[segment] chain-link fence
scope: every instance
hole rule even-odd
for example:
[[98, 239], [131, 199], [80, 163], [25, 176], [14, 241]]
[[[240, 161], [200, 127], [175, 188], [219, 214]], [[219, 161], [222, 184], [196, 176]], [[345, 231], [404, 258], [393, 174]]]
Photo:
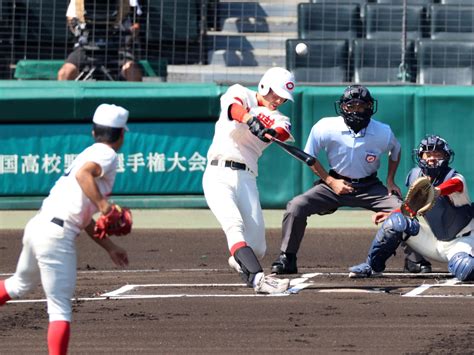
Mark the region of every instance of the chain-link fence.
[[[338, 84], [350, 82], [389, 84], [440, 84], [469, 85], [473, 84], [474, 38], [474, 0], [314, 0], [307, 2], [288, 0], [240, 1], [156, 0], [35, 0], [0, 0], [0, 79], [55, 79], [57, 70], [76, 46], [85, 46], [88, 57], [100, 58], [107, 66], [123, 64], [114, 57], [132, 58], [139, 61], [145, 73], [145, 80], [161, 79], [174, 82], [233, 82], [256, 83], [265, 70], [273, 66], [285, 66], [295, 72], [297, 81], [318, 84]], [[69, 12], [70, 17], [80, 17], [80, 21], [67, 21], [66, 14], [72, 3], [79, 13]]]

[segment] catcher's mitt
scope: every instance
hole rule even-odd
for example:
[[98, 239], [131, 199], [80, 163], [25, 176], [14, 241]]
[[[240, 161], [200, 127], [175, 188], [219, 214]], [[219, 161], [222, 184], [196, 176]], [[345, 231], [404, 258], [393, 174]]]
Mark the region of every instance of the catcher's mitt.
[[117, 235], [117, 236], [129, 234], [131, 231], [133, 221], [131, 211], [127, 208], [123, 208], [115, 204], [113, 204], [110, 211], [106, 214], [102, 214], [98, 219], [95, 225], [94, 230], [94, 237], [102, 239], [110, 235]]
[[428, 211], [434, 206], [436, 199], [437, 195], [433, 186], [430, 181], [428, 177], [423, 176], [416, 179], [409, 188], [405, 198], [401, 206], [401, 210], [402, 214], [412, 218], [418, 215], [420, 216], [424, 214]]

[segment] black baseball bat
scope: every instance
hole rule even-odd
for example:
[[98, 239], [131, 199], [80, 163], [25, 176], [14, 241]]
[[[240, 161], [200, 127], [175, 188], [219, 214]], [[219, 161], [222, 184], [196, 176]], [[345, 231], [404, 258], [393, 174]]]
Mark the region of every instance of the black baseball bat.
[[309, 166], [313, 166], [316, 161], [316, 158], [308, 154], [302, 150], [296, 147], [281, 141], [278, 139], [266, 133], [266, 137], [277, 144], [289, 154], [299, 160], [303, 162]]

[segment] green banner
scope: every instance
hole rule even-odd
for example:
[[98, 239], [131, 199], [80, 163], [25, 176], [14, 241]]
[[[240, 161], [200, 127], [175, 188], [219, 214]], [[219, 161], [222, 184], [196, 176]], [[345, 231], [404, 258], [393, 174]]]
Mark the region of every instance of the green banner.
[[[124, 146], [119, 152], [119, 164], [113, 194], [119, 195], [136, 194], [202, 194], [202, 177], [206, 164], [206, 154], [211, 141], [214, 129], [214, 122], [199, 122], [197, 123], [132, 123], [128, 125], [130, 130], [126, 135]], [[93, 143], [91, 134], [92, 124], [46, 124], [28, 125], [2, 124], [0, 136], [0, 175], [2, 182], [1, 195], [46, 195], [55, 182], [69, 166], [77, 154]]]

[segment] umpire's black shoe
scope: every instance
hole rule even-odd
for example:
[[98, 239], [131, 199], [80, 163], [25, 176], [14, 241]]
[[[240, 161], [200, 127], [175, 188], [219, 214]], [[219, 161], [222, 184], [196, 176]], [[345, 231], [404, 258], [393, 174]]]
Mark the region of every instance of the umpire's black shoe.
[[431, 263], [425, 260], [417, 263], [412, 261], [408, 259], [405, 259], [404, 272], [409, 273], [431, 273], [432, 271]]
[[297, 264], [297, 259], [296, 254], [290, 253], [283, 253], [283, 251], [273, 263], [271, 268], [271, 272], [275, 274], [294, 274], [298, 273]]

